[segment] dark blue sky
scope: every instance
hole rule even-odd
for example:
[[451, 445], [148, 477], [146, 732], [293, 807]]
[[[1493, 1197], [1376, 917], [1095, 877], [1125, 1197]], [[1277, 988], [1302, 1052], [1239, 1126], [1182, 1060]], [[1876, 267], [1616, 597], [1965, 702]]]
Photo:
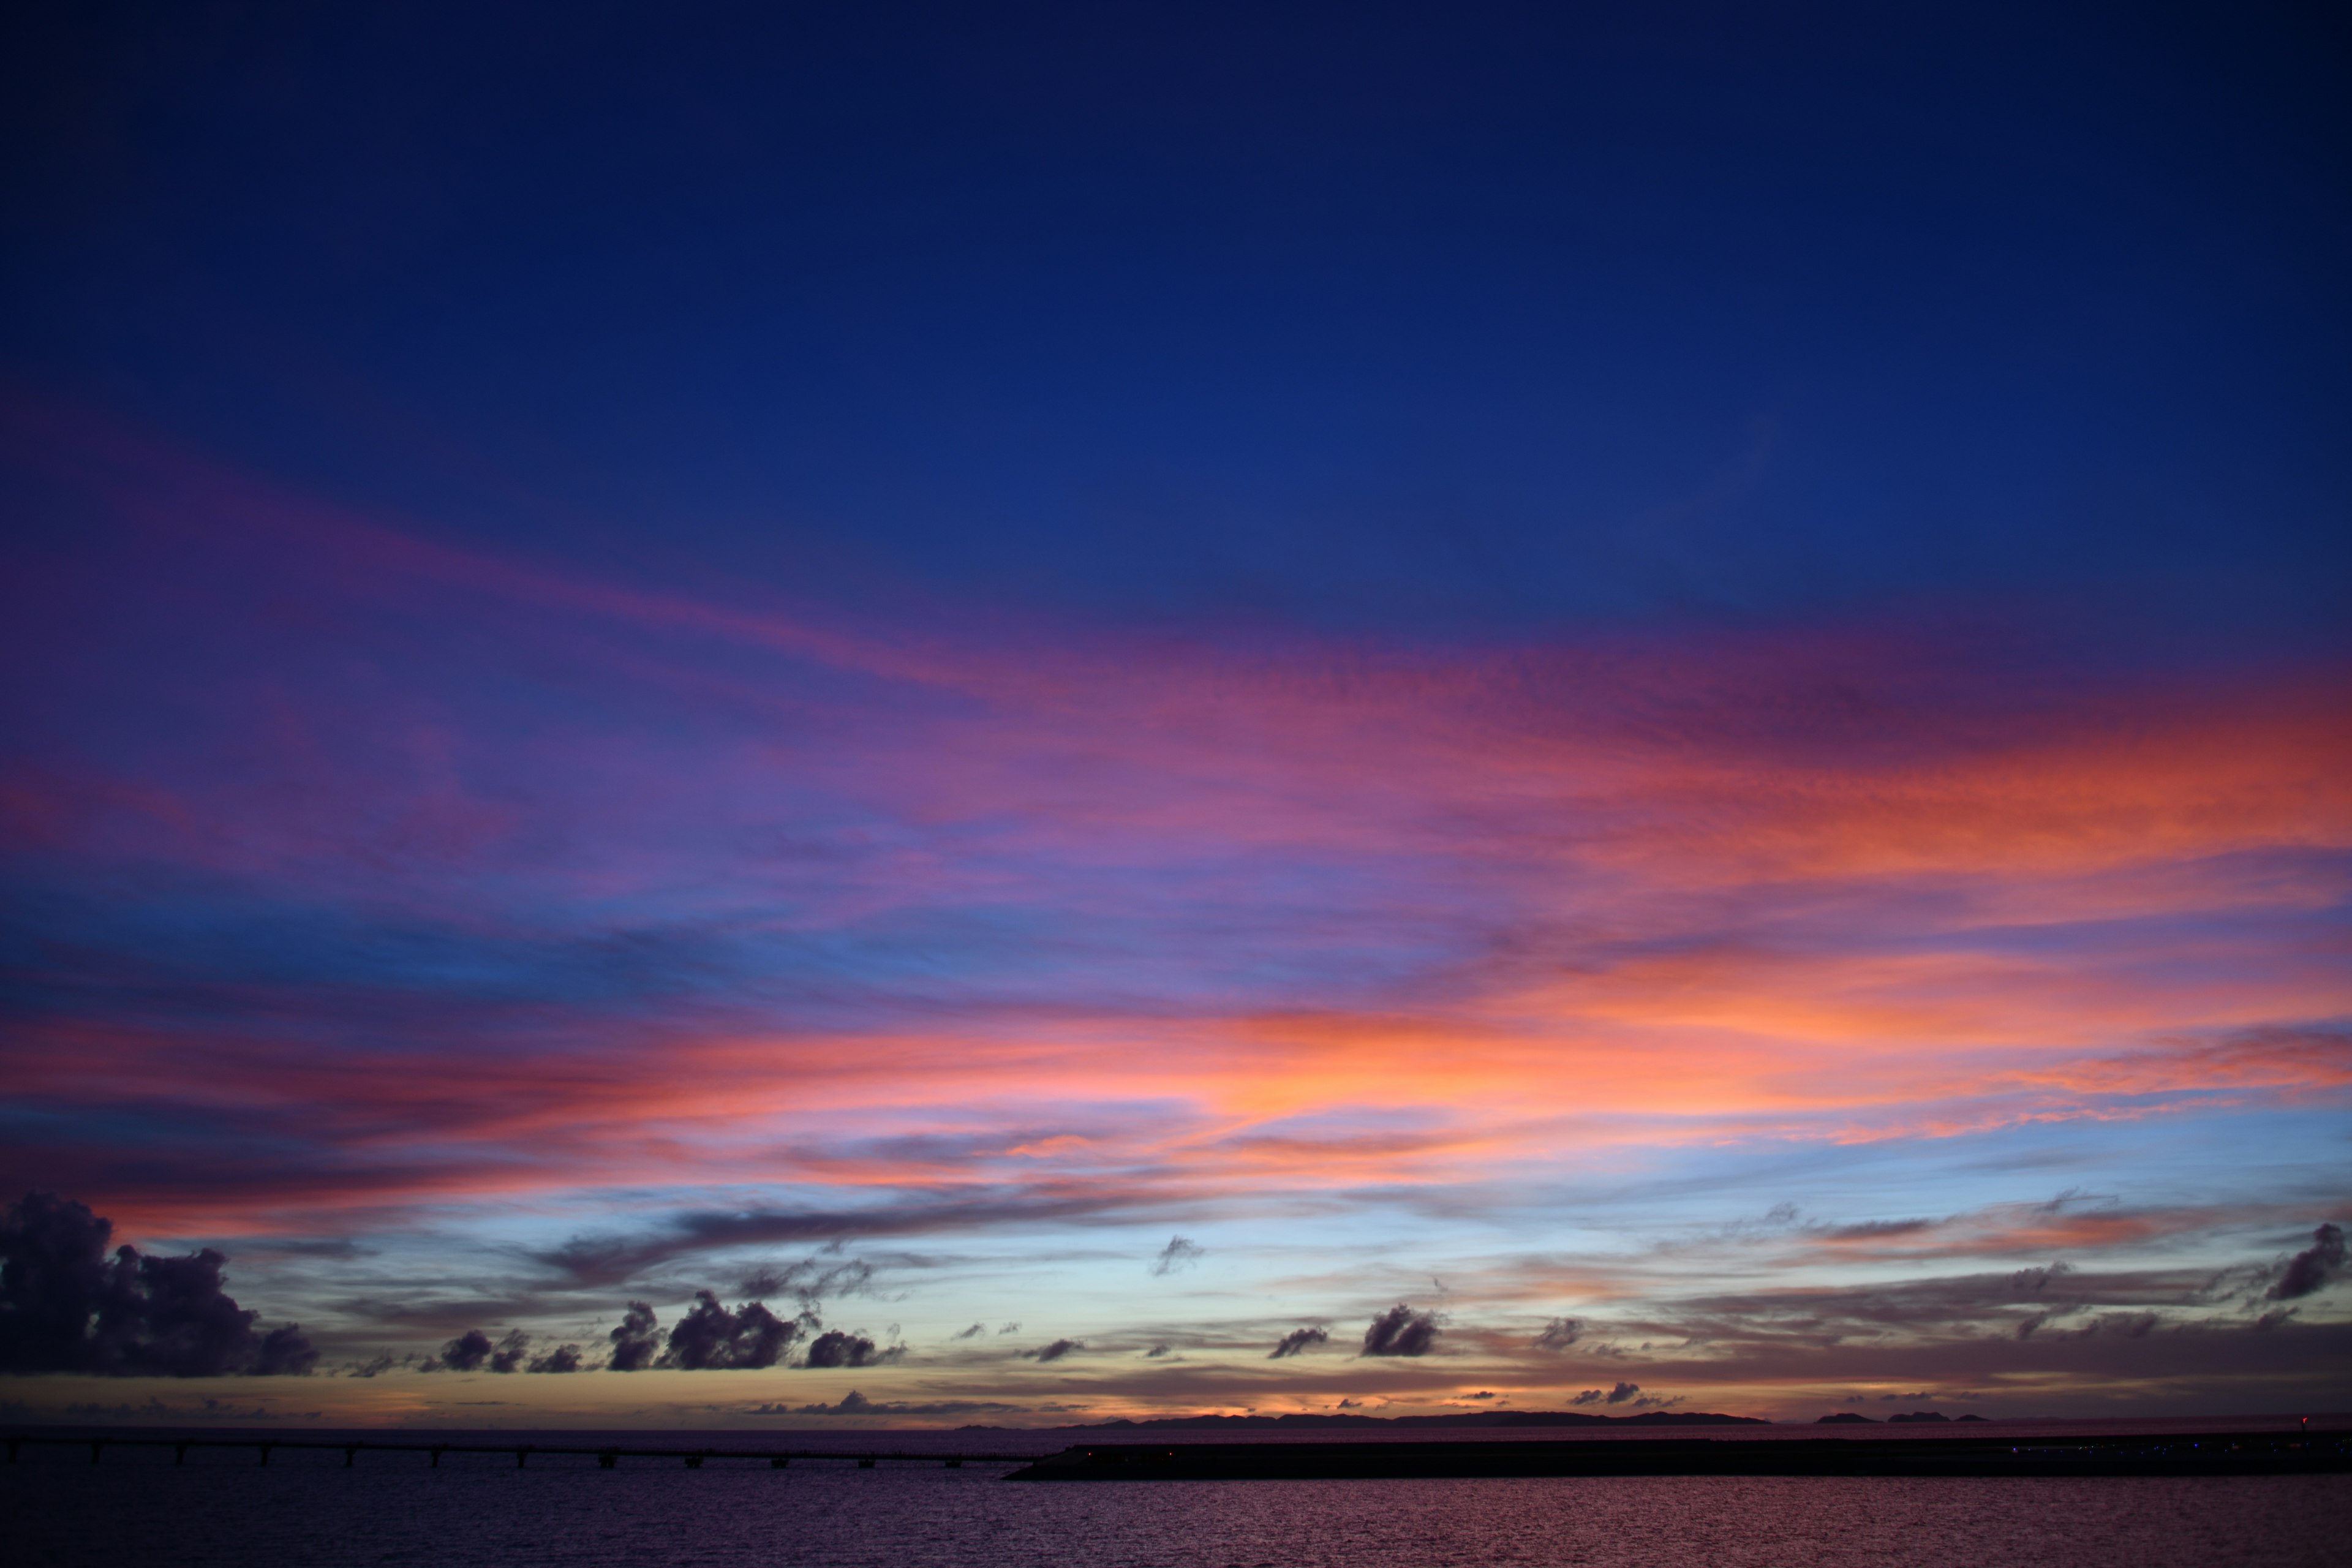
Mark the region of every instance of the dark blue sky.
[[2158, 643], [2328, 638], [2343, 612], [2352, 354], [2345, 37], [2320, 8], [1517, 7], [403, 7], [399, 16], [265, 6], [91, 6], [15, 25], [3, 353], [15, 383], [447, 531], [698, 584], [749, 579], [829, 601], [939, 595], [1089, 615], [1292, 622], [1391, 635], [1544, 635], [1634, 617], [1771, 619], [1956, 602]]

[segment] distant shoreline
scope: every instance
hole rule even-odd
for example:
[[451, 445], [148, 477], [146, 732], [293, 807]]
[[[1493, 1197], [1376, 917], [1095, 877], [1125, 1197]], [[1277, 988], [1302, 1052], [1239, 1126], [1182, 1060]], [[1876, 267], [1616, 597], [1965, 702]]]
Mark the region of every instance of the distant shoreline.
[[[1467, 1427], [1475, 1428], [1591, 1426], [1767, 1426], [1775, 1424], [1766, 1419], [1713, 1413], [1653, 1411], [1628, 1416], [1612, 1416], [1575, 1412], [1472, 1411], [1444, 1414], [1388, 1417], [1344, 1414], [1207, 1415], [1137, 1419], [1124, 1418], [1060, 1426], [1017, 1428], [1031, 1431], [1080, 1431], [1181, 1429], [1381, 1427]], [[961, 1431], [992, 1431], [1015, 1429], [976, 1424], [955, 1428]]]

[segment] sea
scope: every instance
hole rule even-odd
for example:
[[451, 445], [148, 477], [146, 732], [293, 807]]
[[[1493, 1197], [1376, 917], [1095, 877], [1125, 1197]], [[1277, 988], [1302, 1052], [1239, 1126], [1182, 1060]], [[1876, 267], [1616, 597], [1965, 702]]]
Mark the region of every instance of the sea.
[[[971, 1456], [1040, 1456], [1077, 1441], [1284, 1440], [1265, 1431], [606, 1432], [300, 1432], [300, 1439], [708, 1447], [714, 1457], [692, 1469], [677, 1459], [626, 1458], [606, 1470], [590, 1456], [446, 1454], [437, 1468], [421, 1453], [286, 1449], [194, 1448], [176, 1466], [170, 1449], [110, 1446], [94, 1465], [86, 1444], [29, 1443], [0, 1472], [0, 1559], [39, 1568], [359, 1568], [614, 1564], [720, 1568], [1446, 1568], [1457, 1564], [1582, 1564], [1603, 1568], [1996, 1568], [2000, 1565], [2340, 1565], [2352, 1562], [2352, 1475], [2184, 1479], [1591, 1478], [1005, 1484], [1010, 1463]], [[2292, 1423], [2261, 1420], [1999, 1424], [2023, 1440], [2076, 1434], [2279, 1429]], [[1821, 1436], [1824, 1428], [1795, 1426], [1709, 1430], [1727, 1442]], [[1301, 1431], [1300, 1441], [1444, 1440], [1439, 1433]], [[733, 1455], [785, 1447], [824, 1452], [780, 1469]], [[1532, 1428], [1525, 1440], [1559, 1440], [1575, 1433]], [[1916, 1426], [1845, 1433], [1917, 1436]], [[1495, 1441], [1513, 1433], [1461, 1431], [1461, 1440]]]

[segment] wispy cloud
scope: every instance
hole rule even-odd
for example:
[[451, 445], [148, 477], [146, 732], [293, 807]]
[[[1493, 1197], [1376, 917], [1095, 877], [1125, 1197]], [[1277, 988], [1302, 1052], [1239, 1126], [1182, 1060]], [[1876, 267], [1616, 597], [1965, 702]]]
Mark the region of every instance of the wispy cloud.
[[[6, 637], [43, 679], [0, 698], [0, 1175], [90, 1200], [143, 1243], [203, 1237], [312, 1301], [408, 1303], [413, 1315], [340, 1314], [340, 1357], [429, 1356], [477, 1331], [534, 1336], [507, 1359], [554, 1370], [568, 1343], [619, 1370], [783, 1365], [828, 1331], [794, 1325], [846, 1292], [912, 1289], [834, 1246], [920, 1237], [942, 1252], [1055, 1237], [1166, 1305], [1216, 1285], [1286, 1297], [1229, 1323], [1055, 1315], [1106, 1348], [1181, 1342], [1181, 1359], [1074, 1355], [1055, 1375], [1405, 1375], [1432, 1355], [1544, 1361], [1568, 1394], [1623, 1381], [1687, 1389], [1633, 1363], [1722, 1356], [1761, 1378], [1811, 1353], [1857, 1368], [1897, 1341], [1973, 1378], [1958, 1324], [2013, 1360], [2230, 1337], [2267, 1312], [2289, 1346], [2328, 1327], [2345, 1216], [2292, 1175], [2250, 1173], [2215, 1206], [2160, 1210], [2146, 1155], [2084, 1153], [2048, 1186], [1915, 1182], [1880, 1209], [1726, 1187], [1633, 1237], [1627, 1172], [1699, 1192], [1726, 1151], [1801, 1150], [1826, 1163], [2077, 1131], [2077, 1151], [2124, 1149], [2121, 1129], [2243, 1117], [2248, 1139], [2316, 1149], [2352, 1093], [2352, 997], [2331, 923], [2352, 889], [2351, 682], [2340, 668], [2280, 659], [2188, 676], [2060, 660], [1995, 671], [1932, 616], [1800, 627], [1581, 632], [1509, 647], [1047, 621], [1017, 633], [950, 611], [920, 620], [816, 612], [746, 587], [696, 595], [448, 542], [88, 422], [16, 409], [18, 443], [88, 497], [99, 535], [14, 565]], [[1356, 1267], [1402, 1226], [1528, 1234], [1528, 1213], [1612, 1230], [1584, 1253], [1546, 1233], [1507, 1258], [1428, 1259], [1449, 1284], [1444, 1321], [1399, 1302], [1425, 1261]], [[512, 1279], [462, 1304], [417, 1295], [385, 1237], [497, 1233]], [[919, 1345], [978, 1336], [1035, 1299], [1009, 1289], [936, 1307]], [[1265, 1352], [1302, 1323], [1371, 1318], [1357, 1358]], [[2227, 1294], [2200, 1305], [2181, 1281], [2238, 1268]], [[2029, 1300], [2015, 1271], [2074, 1266]]]

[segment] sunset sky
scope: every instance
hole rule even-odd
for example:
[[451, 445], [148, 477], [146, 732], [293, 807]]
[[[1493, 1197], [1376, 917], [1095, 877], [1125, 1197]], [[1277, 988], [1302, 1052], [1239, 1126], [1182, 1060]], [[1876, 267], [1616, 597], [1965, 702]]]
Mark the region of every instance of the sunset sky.
[[[1213, 1411], [2218, 1414], [2352, 1408], [2352, 121], [2342, 44], [2309, 11], [1826, 7], [411, 7], [392, 16], [204, 5], [61, 9], [10, 47], [0, 222], [0, 1415], [391, 1423], [1014, 1426]], [[41, 1347], [26, 1238], [102, 1220], [150, 1258], [215, 1249], [254, 1337], [219, 1366]], [[255, 1347], [289, 1322], [310, 1349], [282, 1366]]]

